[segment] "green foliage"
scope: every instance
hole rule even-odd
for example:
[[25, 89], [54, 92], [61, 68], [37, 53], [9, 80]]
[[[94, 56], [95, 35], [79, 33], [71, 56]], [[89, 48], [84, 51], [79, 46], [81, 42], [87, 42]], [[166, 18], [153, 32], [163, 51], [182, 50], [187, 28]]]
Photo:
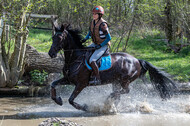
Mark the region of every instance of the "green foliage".
[[6, 71], [4, 75], [0, 75], [0, 87], [14, 87], [22, 76], [24, 72], [24, 65], [26, 45], [26, 41], [28, 34], [28, 30], [27, 25], [28, 27], [30, 16], [28, 15], [34, 11], [32, 10], [37, 10], [38, 12], [41, 7], [43, 7], [44, 1], [44, 0], [1, 0], [0, 3], [0, 18], [1, 22], [0, 27], [0, 63], [0, 71]]
[[27, 40], [27, 42], [33, 46], [38, 50], [36, 51], [43, 52], [48, 52], [49, 49], [52, 43], [52, 39], [51, 36], [52, 32], [50, 31], [46, 31], [38, 29], [30, 29], [29, 36]]
[[45, 82], [48, 76], [48, 73], [44, 71], [42, 72], [38, 70], [35, 70], [30, 72], [31, 78], [32, 81], [35, 82], [40, 83], [38, 84], [43, 84], [44, 82], [44, 80]]
[[184, 47], [180, 52], [179, 55], [183, 57], [190, 56], [190, 46], [186, 46], [188, 47]]
[[[182, 49], [183, 50], [176, 54], [175, 54], [172, 52], [167, 52], [167, 45], [165, 39], [165, 38], [161, 32], [157, 31], [153, 32], [152, 32], [150, 36], [148, 32], [147, 34], [143, 32], [141, 34], [140, 32], [138, 33], [133, 34], [129, 42], [129, 45], [127, 49], [127, 52], [131, 54], [140, 59], [144, 59], [144, 60], [148, 61], [154, 65], [158, 67], [163, 68], [163, 70], [167, 72], [173, 76], [175, 80], [181, 81], [182, 82], [186, 82], [190, 81], [190, 63], [189, 65], [190, 59], [190, 47], [186, 47]], [[146, 34], [146, 38], [145, 36], [144, 34]]]
[[59, 123], [55, 122], [57, 123], [53, 123], [53, 126], [60, 126], [61, 125], [60, 121]]

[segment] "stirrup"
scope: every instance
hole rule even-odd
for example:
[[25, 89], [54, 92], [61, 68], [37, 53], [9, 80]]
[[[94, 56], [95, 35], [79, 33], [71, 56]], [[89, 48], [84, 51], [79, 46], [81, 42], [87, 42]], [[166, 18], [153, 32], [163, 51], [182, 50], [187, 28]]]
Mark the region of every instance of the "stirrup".
[[95, 77], [91, 78], [90, 79], [89, 84], [100, 85], [101, 85], [101, 81]]

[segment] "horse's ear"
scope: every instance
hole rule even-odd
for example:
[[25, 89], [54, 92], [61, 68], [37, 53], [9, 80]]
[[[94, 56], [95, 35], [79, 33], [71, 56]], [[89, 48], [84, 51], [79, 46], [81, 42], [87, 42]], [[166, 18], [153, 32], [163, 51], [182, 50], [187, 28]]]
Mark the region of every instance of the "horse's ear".
[[65, 28], [65, 24], [62, 24], [60, 29], [62, 30], [60, 31], [64, 31]]
[[61, 31], [68, 30], [68, 28], [70, 25], [71, 24], [67, 25], [69, 24], [62, 24], [61, 27]]
[[51, 16], [52, 25], [53, 33], [51, 34], [54, 34], [58, 29], [59, 31], [59, 26], [57, 21], [57, 17], [53, 16]]
[[66, 27], [66, 29], [71, 29], [71, 25], [69, 23]]

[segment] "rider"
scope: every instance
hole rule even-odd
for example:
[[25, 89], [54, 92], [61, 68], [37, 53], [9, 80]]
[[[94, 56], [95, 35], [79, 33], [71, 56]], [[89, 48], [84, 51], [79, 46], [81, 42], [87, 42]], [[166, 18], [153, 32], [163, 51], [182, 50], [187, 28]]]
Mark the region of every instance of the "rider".
[[104, 9], [100, 6], [95, 6], [92, 11], [93, 16], [93, 20], [91, 22], [89, 31], [87, 35], [82, 41], [83, 42], [84, 42], [90, 38], [92, 37], [93, 43], [87, 47], [94, 47], [96, 49], [90, 58], [89, 63], [93, 70], [93, 74], [96, 74], [94, 75], [93, 75], [89, 83], [92, 84], [101, 84], [100, 76], [99, 74], [99, 70], [97, 65], [96, 62], [105, 52], [108, 48], [109, 42], [110, 44], [111, 37], [109, 32], [107, 23], [102, 17], [104, 14]]

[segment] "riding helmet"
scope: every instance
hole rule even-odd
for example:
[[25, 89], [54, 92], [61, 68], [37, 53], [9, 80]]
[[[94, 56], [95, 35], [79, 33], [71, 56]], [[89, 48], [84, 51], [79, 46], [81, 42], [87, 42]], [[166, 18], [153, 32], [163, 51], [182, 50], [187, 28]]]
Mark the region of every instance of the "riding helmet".
[[95, 6], [92, 11], [94, 13], [100, 14], [104, 15], [104, 11], [103, 7], [99, 6]]

